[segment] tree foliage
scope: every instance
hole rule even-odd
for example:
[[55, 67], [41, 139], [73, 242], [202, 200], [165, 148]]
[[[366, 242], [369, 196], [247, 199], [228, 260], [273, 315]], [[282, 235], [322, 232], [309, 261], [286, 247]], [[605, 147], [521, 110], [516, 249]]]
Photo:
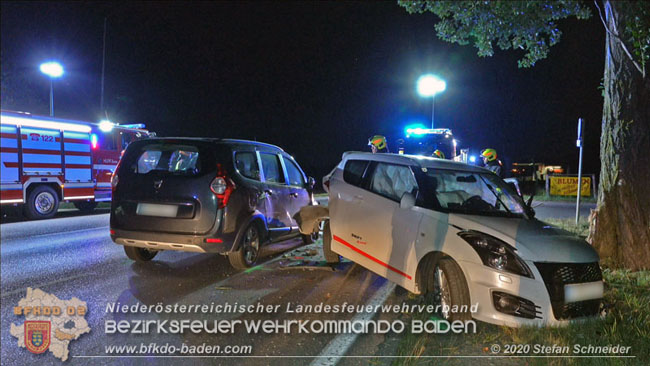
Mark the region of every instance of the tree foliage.
[[466, 45], [472, 42], [477, 49], [479, 56], [492, 56], [494, 52], [494, 42], [501, 50], [520, 49], [526, 52], [523, 58], [518, 61], [519, 67], [531, 67], [538, 61], [547, 57], [550, 47], [559, 43], [562, 33], [557, 26], [557, 21], [574, 16], [580, 19], [588, 19], [591, 15], [590, 9], [582, 2], [576, 1], [441, 1], [424, 0], [417, 1], [399, 0], [398, 4], [403, 7], [410, 13], [434, 12], [441, 20], [434, 25], [438, 36], [445, 41]]

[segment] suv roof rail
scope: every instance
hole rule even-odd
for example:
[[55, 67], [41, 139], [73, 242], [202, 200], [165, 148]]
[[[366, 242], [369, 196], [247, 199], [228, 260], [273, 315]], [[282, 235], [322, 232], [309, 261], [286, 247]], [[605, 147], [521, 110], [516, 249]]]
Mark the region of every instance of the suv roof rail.
[[158, 139], [163, 140], [167, 139], [194, 140], [217, 142], [230, 143], [234, 143], [249, 144], [269, 147], [277, 149], [283, 152], [285, 151], [279, 146], [267, 143], [255, 141], [240, 139], [220, 138], [198, 137], [188, 137], [168, 136], [163, 137], [155, 137]]
[[222, 139], [218, 139], [225, 142], [237, 143], [252, 144], [270, 147], [278, 149], [282, 151], [284, 151], [281, 147], [268, 143], [261, 142], [248, 140], [240, 139], [233, 139], [226, 138]]

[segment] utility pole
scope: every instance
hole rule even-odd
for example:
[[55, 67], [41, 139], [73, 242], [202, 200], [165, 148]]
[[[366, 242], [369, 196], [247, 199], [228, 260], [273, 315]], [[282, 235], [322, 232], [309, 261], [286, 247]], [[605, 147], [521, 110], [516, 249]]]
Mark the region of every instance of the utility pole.
[[579, 215], [581, 195], [581, 188], [582, 168], [583, 146], [583, 141], [584, 119], [579, 117], [578, 122], [578, 135], [577, 139], [576, 144], [579, 149], [579, 158], [578, 175], [577, 190], [576, 213], [576, 217], [575, 222], [578, 226], [579, 219]]
[[431, 129], [432, 129], [436, 128], [434, 127], [435, 109], [435, 93], [432, 97], [432, 116]]
[[105, 17], [104, 22], [103, 45], [102, 65], [101, 84], [100, 108], [100, 113], [104, 114], [104, 90], [105, 68], [105, 58], [106, 44], [107, 22], [107, 17]]
[[54, 117], [54, 108], [53, 91], [53, 79], [54, 78], [50, 77], [50, 117]]

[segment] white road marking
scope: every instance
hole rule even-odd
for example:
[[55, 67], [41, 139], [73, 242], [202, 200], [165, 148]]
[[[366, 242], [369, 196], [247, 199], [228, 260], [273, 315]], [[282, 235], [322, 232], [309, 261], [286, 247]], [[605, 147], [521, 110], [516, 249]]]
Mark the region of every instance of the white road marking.
[[[345, 333], [337, 336], [327, 345], [310, 365], [311, 366], [333, 366], [337, 364], [341, 358], [343, 358], [352, 344], [356, 341], [358, 334], [350, 333]], [[366, 305], [369, 306], [375, 307], [383, 304], [396, 287], [394, 283], [390, 282], [386, 282], [373, 296]], [[374, 311], [369, 313], [358, 313], [352, 320], [352, 322], [367, 321], [371, 320], [376, 313]]]
[[[35, 289], [42, 289], [52, 285], [73, 280], [78, 278], [87, 277], [87, 274], [82, 274], [80, 275], [76, 275], [60, 279], [53, 281], [32, 286], [28, 286]], [[4, 298], [20, 293], [25, 293], [27, 288], [22, 288], [14, 290], [11, 291], [3, 292], [0, 298], [4, 299]]]

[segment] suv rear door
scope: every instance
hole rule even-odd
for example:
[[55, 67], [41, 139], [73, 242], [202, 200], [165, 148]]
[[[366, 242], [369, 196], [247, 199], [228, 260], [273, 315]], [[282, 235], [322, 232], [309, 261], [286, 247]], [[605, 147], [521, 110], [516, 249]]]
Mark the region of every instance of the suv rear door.
[[292, 219], [292, 226], [297, 227], [298, 225], [292, 217], [303, 207], [311, 204], [311, 194], [308, 190], [308, 183], [304, 173], [297, 163], [293, 159], [283, 156], [283, 163], [286, 173], [286, 178], [287, 184], [290, 188], [290, 201], [291, 209], [290, 216]]
[[119, 181], [114, 193], [112, 206], [111, 225], [122, 230], [150, 231], [189, 234], [201, 234], [209, 232], [216, 222], [217, 202], [209, 186], [216, 174], [218, 147], [214, 144], [206, 141], [178, 139], [153, 139], [134, 142], [128, 147], [117, 171]]
[[276, 153], [258, 151], [258, 155], [261, 163], [262, 173], [262, 180], [265, 186], [267, 223], [271, 237], [274, 238], [287, 234], [291, 231], [292, 223], [291, 213], [292, 209], [291, 204], [291, 191], [289, 187], [285, 182], [285, 175], [280, 160], [280, 155]]

